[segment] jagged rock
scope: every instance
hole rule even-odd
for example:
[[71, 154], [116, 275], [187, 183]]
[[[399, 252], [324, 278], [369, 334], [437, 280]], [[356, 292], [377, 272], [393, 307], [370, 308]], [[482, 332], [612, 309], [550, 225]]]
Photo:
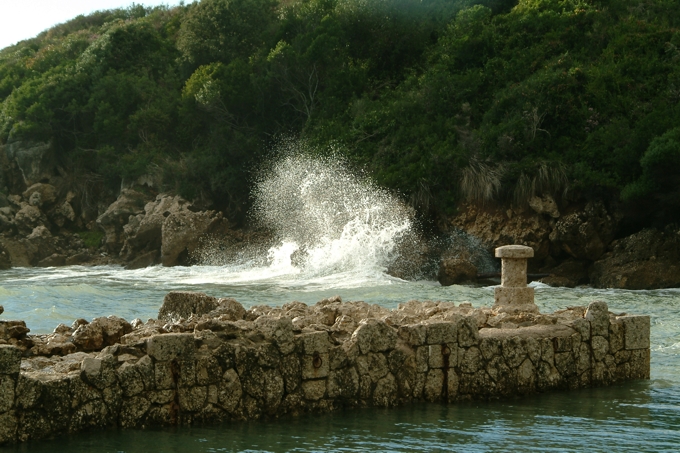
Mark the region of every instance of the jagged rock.
[[180, 318], [188, 318], [192, 315], [201, 315], [206, 314], [218, 308], [219, 304], [217, 298], [202, 293], [183, 291], [172, 291], [165, 296], [163, 303], [159, 311], [158, 318], [160, 320], [169, 321]]
[[218, 306], [209, 313], [209, 316], [214, 317], [220, 317], [220, 319], [227, 319], [233, 321], [243, 320], [246, 313], [245, 308], [237, 301], [232, 298], [221, 298], [217, 300]]
[[12, 238], [0, 238], [0, 244], [4, 250], [8, 253], [10, 261], [12, 267], [31, 267], [32, 255], [24, 243]]
[[[0, 211], [0, 232], [12, 232], [11, 233], [15, 232], [16, 226], [12, 219], [14, 217], [9, 208], [6, 209], [8, 210], [4, 212]], [[8, 211], [8, 213], [4, 213]]]
[[25, 185], [29, 186], [42, 180], [51, 178], [55, 174], [56, 161], [51, 143], [47, 142], [15, 141], [10, 138], [5, 146], [0, 147], [0, 151], [4, 151], [9, 161], [17, 165], [21, 173]]
[[193, 212], [188, 210], [184, 210], [169, 215], [163, 224], [162, 231], [161, 261], [164, 266], [186, 265], [189, 262], [190, 256], [199, 246], [199, 242], [202, 237], [211, 232], [222, 223], [223, 218], [221, 213], [213, 211]]
[[16, 339], [20, 339], [26, 336], [26, 334], [30, 332], [30, 329], [26, 327], [25, 321], [15, 320], [10, 320], [8, 321], [0, 321], [0, 338], [5, 340], [13, 338]]
[[680, 230], [669, 229], [662, 231], [655, 229], [646, 229], [627, 237], [614, 242], [609, 252], [604, 255], [601, 260], [595, 262], [590, 269], [590, 283], [597, 287], [607, 288], [636, 289], [654, 289], [680, 286]]
[[508, 211], [494, 207], [484, 208], [469, 204], [461, 206], [459, 213], [450, 220], [451, 226], [462, 230], [468, 234], [478, 238], [490, 252], [497, 247], [512, 244], [525, 245], [533, 248], [535, 253], [532, 263], [536, 264], [548, 256], [550, 248], [549, 236], [551, 231], [551, 224], [547, 219], [528, 210], [520, 212]]
[[617, 219], [607, 211], [603, 203], [598, 201], [588, 203], [583, 210], [564, 215], [559, 219], [550, 235], [550, 241], [556, 246], [574, 258], [578, 259], [597, 260], [605, 253], [608, 245], [614, 237], [618, 223]]
[[[39, 207], [50, 205], [56, 201], [57, 197], [57, 190], [52, 184], [36, 183], [27, 188], [22, 195], [25, 200], [28, 200], [29, 204]], [[34, 202], [30, 201], [33, 199], [38, 200]]]
[[105, 212], [97, 218], [96, 223], [105, 233], [105, 245], [108, 251], [114, 253], [118, 253], [123, 245], [123, 237], [122, 239], [123, 228], [128, 222], [131, 216], [135, 216], [143, 212], [144, 205], [148, 202], [148, 195], [131, 189], [123, 189], [117, 200], [109, 206]]
[[74, 209], [69, 201], [64, 201], [64, 202], [55, 207], [53, 210], [48, 213], [49, 219], [57, 225], [57, 226], [62, 227], [66, 224], [66, 221], [74, 222], [76, 219], [76, 215]]
[[540, 214], [544, 214], [548, 215], [553, 218], [560, 218], [560, 213], [557, 204], [552, 196], [548, 195], [544, 195], [540, 197], [536, 196], [532, 197], [529, 201], [529, 205], [536, 213]]
[[55, 239], [47, 228], [41, 225], [35, 228], [26, 238], [25, 242], [32, 255], [31, 264], [33, 264], [56, 253], [56, 243]]
[[475, 282], [478, 270], [470, 261], [463, 259], [454, 259], [446, 259], [441, 261], [438, 276], [439, 283], [443, 286], [448, 286], [456, 284]]
[[179, 196], [172, 196], [165, 194], [159, 194], [155, 200], [146, 204], [144, 208], [144, 213], [131, 218], [130, 222], [125, 227], [126, 240], [122, 253], [129, 255], [143, 249], [147, 249], [160, 250], [162, 243], [162, 234], [163, 224], [169, 216], [183, 211], [187, 211], [191, 203]]
[[47, 219], [38, 207], [27, 204], [25, 204], [16, 214], [14, 221], [20, 233], [28, 234], [39, 226], [43, 226], [47, 224]]
[[104, 347], [117, 343], [126, 334], [132, 331], [131, 325], [124, 319], [114, 316], [94, 318], [89, 324], [80, 324], [75, 330], [72, 336], [73, 340], [73, 344], [81, 350], [86, 351], [99, 350]]

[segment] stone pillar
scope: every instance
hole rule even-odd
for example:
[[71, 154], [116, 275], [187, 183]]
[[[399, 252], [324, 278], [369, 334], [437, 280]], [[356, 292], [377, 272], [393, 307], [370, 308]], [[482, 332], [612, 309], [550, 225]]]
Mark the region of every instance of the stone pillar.
[[538, 312], [538, 308], [534, 302], [534, 289], [527, 286], [527, 259], [534, 257], [534, 252], [531, 247], [516, 245], [509, 245], [496, 248], [495, 252], [495, 256], [502, 259], [502, 269], [501, 286], [495, 288], [495, 303], [493, 308], [500, 312], [512, 313], [523, 312]]
[[0, 345], [0, 445], [10, 442], [16, 441], [18, 421], [15, 410], [16, 406], [16, 393], [15, 391], [20, 371], [21, 359], [21, 352], [18, 348], [8, 345]]

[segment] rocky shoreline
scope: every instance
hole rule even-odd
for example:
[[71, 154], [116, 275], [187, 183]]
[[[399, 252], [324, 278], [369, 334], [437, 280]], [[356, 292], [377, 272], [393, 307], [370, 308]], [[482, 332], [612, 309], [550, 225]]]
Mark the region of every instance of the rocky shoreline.
[[75, 321], [72, 326], [59, 325], [50, 335], [29, 335], [22, 321], [0, 321], [0, 444], [55, 436], [68, 432], [107, 427], [151, 427], [277, 418], [311, 412], [321, 413], [346, 408], [401, 405], [417, 401], [443, 402], [508, 397], [552, 390], [606, 385], [627, 380], [649, 378], [649, 317], [610, 313], [605, 302], [593, 302], [587, 307], [574, 307], [551, 314], [503, 311], [496, 308], [474, 308], [467, 303], [409, 301], [392, 310], [362, 302], [344, 302], [338, 297], [321, 300], [312, 307], [296, 301], [278, 307], [256, 306], [247, 310], [233, 299], [219, 299], [200, 293], [172, 292], [167, 295], [156, 319], [127, 321], [113, 316]]
[[[273, 244], [273, 237], [269, 232], [236, 227], [220, 212], [168, 193], [158, 193], [153, 176], [146, 176], [124, 184], [116, 197], [91, 187], [88, 177], [75, 178], [56, 165], [50, 144], [14, 143], [0, 148], [0, 211], [0, 270], [13, 267], [117, 264], [132, 269], [155, 265], [171, 266], [207, 262], [219, 265], [219, 255], [235, 254], [246, 246]], [[478, 273], [489, 272], [480, 264], [497, 247], [509, 244], [520, 244], [532, 247], [536, 254], [529, 271], [549, 275], [541, 280], [550, 285], [571, 287], [582, 285], [628, 289], [648, 289], [680, 287], [680, 227], [670, 224], [663, 229], [647, 228], [624, 236], [620, 233], [624, 216], [619, 208], [608, 206], [602, 201], [556, 201], [549, 195], [532, 198], [526, 207], [461, 205], [456, 215], [440, 220], [438, 228], [442, 233], [438, 239], [416, 238], [415, 244], [401, 244], [401, 263], [388, 269], [392, 274], [405, 279], [416, 278], [437, 279], [444, 285], [474, 283]]]

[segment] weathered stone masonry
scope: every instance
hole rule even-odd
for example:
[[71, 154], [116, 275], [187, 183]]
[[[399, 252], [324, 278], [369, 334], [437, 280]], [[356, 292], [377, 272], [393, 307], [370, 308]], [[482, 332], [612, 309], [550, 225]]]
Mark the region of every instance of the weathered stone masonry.
[[[533, 301], [533, 290], [518, 276], [505, 275], [493, 308], [474, 308], [468, 303], [409, 301], [392, 311], [362, 302], [342, 302], [339, 297], [323, 300], [311, 307], [296, 301], [277, 308], [258, 306], [246, 310], [233, 299], [217, 299], [198, 293], [168, 293], [157, 320], [127, 322], [117, 317], [77, 320], [71, 328], [60, 324], [52, 335], [25, 337], [28, 330], [17, 321], [0, 321], [0, 331], [8, 344], [0, 344], [0, 444], [107, 426], [137, 427], [276, 418], [310, 412], [327, 412], [341, 408], [400, 405], [415, 401], [452, 402], [603, 385], [634, 379], [650, 378], [650, 317], [611, 314], [605, 302], [593, 302], [587, 307], [574, 307], [551, 314], [540, 314]], [[533, 255], [524, 248], [513, 246], [496, 252], [517, 273], [527, 272], [523, 260]], [[519, 299], [506, 297], [509, 292], [523, 295]]]
[[[238, 322], [213, 320], [196, 323], [193, 332], [157, 334], [143, 341], [106, 347], [98, 353], [78, 352], [61, 357], [62, 373], [55, 372], [55, 365], [37, 371], [20, 371], [22, 356], [17, 346], [0, 345], [0, 441], [6, 443], [106, 426], [139, 427], [279, 417], [312, 411], [325, 412], [344, 407], [391, 406], [416, 401], [458, 401], [609, 384], [625, 380], [649, 378], [649, 316], [613, 316], [603, 302], [593, 302], [585, 313], [577, 308], [554, 315], [554, 323], [515, 328], [479, 327], [479, 310], [465, 317], [449, 307], [446, 319], [428, 319], [412, 324], [395, 325], [394, 319], [365, 318], [345, 340], [338, 330], [297, 329], [290, 318], [262, 315], [255, 320]], [[393, 312], [414, 313], [428, 305], [412, 302]], [[325, 301], [325, 311], [341, 311], [352, 304]], [[443, 308], [432, 302], [429, 308]]]

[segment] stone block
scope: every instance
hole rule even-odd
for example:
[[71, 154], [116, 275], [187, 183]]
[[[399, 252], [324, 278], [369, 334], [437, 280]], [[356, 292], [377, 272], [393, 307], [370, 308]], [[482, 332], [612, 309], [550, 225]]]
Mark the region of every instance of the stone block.
[[382, 353], [369, 353], [369, 354], [357, 357], [356, 366], [360, 375], [368, 375], [373, 383], [377, 382], [381, 378], [385, 376], [389, 372], [389, 368], [387, 359]]
[[598, 335], [596, 335], [591, 338], [591, 345], [593, 357], [596, 361], [602, 361], [607, 353], [609, 352], [609, 344], [608, 339]]
[[534, 302], [534, 288], [530, 287], [505, 287], [499, 286], [494, 289], [494, 297], [495, 301], [494, 308], [501, 312], [538, 312], [538, 309]]
[[489, 360], [501, 353], [501, 343], [500, 339], [491, 337], [486, 337], [480, 339], [479, 347], [485, 360]]
[[622, 321], [624, 334], [624, 348], [627, 350], [646, 349], [650, 348], [650, 316], [620, 316], [615, 319]]
[[448, 344], [452, 345], [457, 342], [457, 327], [455, 322], [431, 322], [426, 324], [426, 344], [431, 345]]
[[330, 357], [328, 353], [318, 354], [320, 353], [314, 353], [314, 355], [304, 355], [302, 359], [302, 379], [306, 380], [327, 377], [330, 369]]
[[389, 372], [385, 377], [381, 378], [376, 384], [373, 394], [373, 406], [384, 407], [395, 406], [398, 392], [398, 387], [394, 376]]
[[600, 335], [598, 336], [608, 337], [609, 331], [609, 320], [608, 307], [606, 303], [601, 301], [595, 301], [590, 303], [585, 314], [585, 319], [589, 321], [591, 325], [591, 335]]
[[82, 379], [100, 390], [112, 385], [116, 382], [117, 378], [115, 367], [116, 365], [116, 358], [110, 354], [104, 354], [98, 358], [85, 358], [81, 363], [81, 372], [80, 374]]
[[400, 326], [398, 330], [398, 336], [404, 341], [408, 344], [412, 346], [420, 346], [426, 343], [427, 330], [425, 324], [412, 324], [410, 325]]
[[569, 325], [580, 334], [582, 341], [589, 341], [591, 333], [590, 330], [590, 323], [587, 319], [580, 318], [571, 322]]
[[194, 335], [191, 333], [171, 333], [169, 334], [156, 335], [147, 340], [147, 354], [157, 361], [169, 361], [180, 357], [184, 357], [188, 358], [193, 356], [195, 352]]
[[329, 375], [327, 388], [329, 398], [340, 398], [351, 399], [356, 397], [359, 390], [359, 376], [355, 368], [348, 368], [336, 371], [332, 371]]
[[21, 351], [17, 347], [9, 345], [0, 345], [0, 375], [15, 374], [19, 373], [20, 369], [21, 361]]
[[632, 349], [629, 363], [630, 369], [630, 373], [629, 378], [634, 379], [650, 379], [650, 349], [638, 349], [633, 351]]
[[326, 390], [326, 379], [321, 379], [319, 380], [314, 380], [304, 381], [301, 386], [304, 397], [308, 400], [316, 401], [324, 397]]
[[357, 342], [362, 354], [370, 352], [383, 352], [394, 348], [397, 340], [397, 331], [383, 321], [372, 319], [368, 319], [362, 321], [352, 335], [352, 339]]
[[299, 335], [299, 337], [302, 347], [303, 353], [307, 355], [322, 354], [326, 354], [331, 346], [328, 333], [324, 331], [318, 331], [316, 332], [306, 333]]
[[459, 368], [464, 373], [474, 373], [483, 367], [483, 361], [481, 353], [478, 347], [471, 347], [465, 351], [461, 358]]
[[442, 349], [446, 348], [450, 355], [450, 351], [446, 345], [428, 345], [428, 366], [431, 368], [443, 368], [444, 364], [443, 352]]
[[9, 375], [0, 375], [0, 414], [8, 411], [14, 406], [15, 394], [15, 380]]
[[16, 415], [12, 412], [9, 412], [0, 415], [0, 445], [11, 442], [16, 441], [18, 422]]
[[457, 323], [457, 333], [458, 345], [461, 347], [470, 347], [479, 343], [479, 331], [476, 318], [472, 316], [467, 316], [460, 319]]
[[440, 401], [441, 400], [444, 382], [444, 372], [440, 369], [433, 369], [428, 372], [425, 380], [423, 392], [426, 400], [432, 402]]
[[619, 320], [614, 320], [616, 321], [610, 323], [609, 330], [609, 349], [611, 354], [615, 354], [619, 351], [624, 347], [623, 323]]
[[180, 408], [185, 411], [196, 412], [202, 409], [206, 403], [207, 399], [207, 387], [203, 386], [192, 387], [179, 389], [178, 395], [179, 397]]
[[[255, 320], [255, 325], [264, 336], [266, 340], [274, 342], [277, 346], [282, 354], [286, 355], [292, 352], [295, 347], [292, 321], [288, 318], [277, 318], [270, 316], [261, 316]], [[317, 333], [313, 333], [308, 335], [314, 335]], [[317, 351], [321, 353], [326, 351]], [[319, 333], [326, 333], [324, 332], [316, 332]]]
[[173, 368], [173, 364], [170, 362], [159, 362], [155, 364], [154, 371], [154, 384], [156, 389], [161, 390], [167, 390], [176, 388], [175, 375]]

